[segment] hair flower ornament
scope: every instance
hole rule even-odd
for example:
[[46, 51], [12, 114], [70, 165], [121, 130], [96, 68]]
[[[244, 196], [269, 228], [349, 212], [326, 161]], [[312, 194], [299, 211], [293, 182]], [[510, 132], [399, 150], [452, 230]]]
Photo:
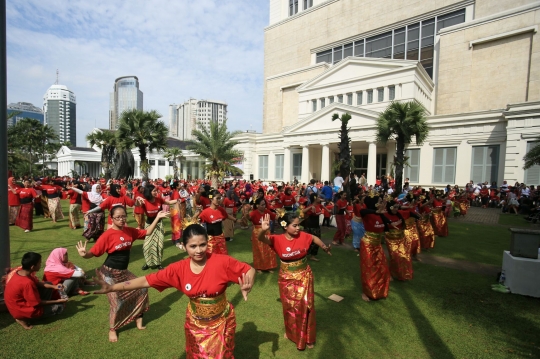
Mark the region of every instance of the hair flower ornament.
[[280, 223], [282, 227], [286, 227], [287, 224], [286, 221], [282, 220], [284, 221], [281, 221]]
[[212, 199], [214, 197], [211, 195], [209, 195], [209, 199]]

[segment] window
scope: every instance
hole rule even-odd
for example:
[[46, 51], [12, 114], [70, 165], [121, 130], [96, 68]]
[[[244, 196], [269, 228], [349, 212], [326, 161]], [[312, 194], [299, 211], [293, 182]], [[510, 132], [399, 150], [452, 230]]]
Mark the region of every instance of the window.
[[316, 112], [317, 110], [317, 100], [313, 100], [311, 101], [312, 103], [312, 112]]
[[360, 57], [364, 57], [364, 39], [354, 42], [354, 56]]
[[343, 50], [341, 46], [333, 49], [333, 64], [335, 64], [340, 61], [342, 60], [343, 56]]
[[305, 10], [313, 6], [313, 0], [304, 0], [303, 3], [304, 5], [303, 10]]
[[408, 162], [409, 166], [404, 167], [404, 178], [409, 178], [410, 183], [419, 183], [419, 177], [420, 155], [420, 149], [410, 149], [405, 151], [405, 155], [409, 159], [405, 162]]
[[434, 34], [435, 26], [435, 19], [430, 19], [422, 22], [422, 26], [421, 37], [422, 35], [421, 44], [420, 61], [427, 73], [432, 77], [433, 69], [434, 40], [435, 32]]
[[406, 28], [404, 27], [394, 31], [393, 59], [404, 59], [405, 57], [405, 36]]
[[338, 103], [343, 103], [343, 95], [339, 95], [337, 96], [338, 98]]
[[284, 166], [284, 155], [275, 155], [275, 179], [282, 180], [283, 180]]
[[298, 178], [301, 178], [302, 170], [302, 154], [300, 153], [295, 153], [292, 155], [293, 163], [293, 171], [292, 176], [294, 176]]
[[378, 97], [378, 102], [380, 102], [384, 101], [384, 88], [379, 88], [377, 89]]
[[169, 166], [174, 166], [175, 164], [175, 162], [173, 161], [169, 161]]
[[418, 60], [419, 38], [419, 34], [420, 28], [419, 23], [408, 26], [407, 39], [407, 60]]
[[[535, 165], [524, 171], [525, 172], [525, 176], [524, 180], [527, 185], [539, 185], [540, 183], [540, 165]], [[527, 142], [527, 152], [528, 152], [535, 147], [535, 146], [540, 144], [540, 142], [531, 141], [533, 142]]]
[[321, 104], [321, 109], [325, 107], [325, 98], [321, 98], [320, 100]]
[[390, 58], [392, 53], [392, 31], [371, 37], [366, 39], [365, 50], [365, 56], [368, 57], [386, 58]]
[[395, 86], [389, 86], [389, 100], [391, 101], [395, 99]]
[[439, 16], [437, 18], [437, 33], [440, 29], [454, 25], [465, 22], [465, 9], [462, 9], [445, 15]]
[[362, 101], [363, 93], [364, 92], [360, 91], [358, 92], [357, 93], [357, 105], [362, 105]]
[[327, 63], [331, 63], [332, 61], [332, 49], [330, 49], [316, 54], [316, 63], [327, 62]]
[[490, 146], [476, 146], [472, 148], [472, 158], [471, 179], [476, 183], [488, 181], [489, 183], [493, 182], [497, 182], [498, 175], [499, 145], [492, 145]]
[[343, 56], [343, 58], [350, 57], [348, 56], [353, 56], [353, 43], [348, 44], [344, 45]]
[[455, 180], [455, 176], [456, 156], [457, 148], [434, 148], [433, 175], [432, 183], [450, 184], [454, 184]]
[[292, 16], [298, 13], [298, 0], [289, 0], [289, 16]]
[[352, 105], [353, 97], [352, 93], [348, 93], [350, 94], [347, 94], [347, 103], [348, 105]]
[[158, 166], [165, 166], [165, 160], [158, 160]]
[[368, 104], [373, 103], [373, 90], [368, 90], [367, 93], [367, 102]]
[[258, 178], [261, 179], [267, 179], [268, 177], [268, 155], [259, 155], [259, 167]]
[[148, 160], [148, 164], [151, 165], [155, 165], [155, 160]]
[[329, 96], [329, 104], [333, 103], [334, 101], [334, 96]]

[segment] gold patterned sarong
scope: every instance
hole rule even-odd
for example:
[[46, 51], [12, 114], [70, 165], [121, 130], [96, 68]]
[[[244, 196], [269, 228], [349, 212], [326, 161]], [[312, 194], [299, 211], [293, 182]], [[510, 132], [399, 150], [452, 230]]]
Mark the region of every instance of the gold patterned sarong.
[[366, 231], [364, 236], [360, 242], [361, 274], [362, 289], [364, 294], [371, 299], [375, 300], [388, 297], [390, 276], [388, 263], [381, 244], [383, 233], [377, 233]]
[[207, 253], [211, 253], [222, 254], [228, 255], [225, 238], [223, 234], [219, 234], [221, 235], [215, 236], [208, 235]]
[[419, 234], [421, 247], [423, 249], [430, 249], [434, 247], [435, 240], [435, 236], [432, 225], [431, 226], [430, 218], [429, 214], [425, 214], [417, 223], [417, 226]]
[[416, 222], [416, 218], [410, 217], [405, 220], [405, 228], [404, 232], [405, 238], [405, 244], [412, 256], [416, 254], [421, 253], [420, 239], [418, 231]]
[[184, 326], [186, 339], [186, 351], [188, 359], [213, 358], [234, 358], [234, 341], [236, 324], [234, 308], [226, 299], [225, 292], [217, 297], [211, 298], [201, 298], [191, 299], [186, 312], [186, 318]]
[[440, 237], [444, 237], [448, 236], [448, 226], [447, 219], [442, 209], [436, 208], [438, 209], [433, 209], [433, 213], [431, 218], [432, 222], [433, 229], [435, 234], [436, 235]]
[[296, 344], [298, 350], [304, 350], [307, 344], [315, 344], [316, 334], [315, 308], [314, 305], [314, 290], [313, 275], [311, 269], [307, 263], [307, 258], [305, 257], [300, 260], [292, 262], [281, 262], [278, 280], [286, 333], [288, 338]]
[[406, 247], [405, 240], [404, 231], [400, 230], [392, 229], [386, 233], [385, 238], [386, 243], [390, 257], [390, 272], [393, 278], [403, 281], [406, 280], [411, 280], [413, 277], [413, 271], [410, 252], [410, 249]]
[[253, 229], [251, 237], [253, 256], [253, 267], [257, 270], [271, 270], [277, 267], [276, 253], [274, 251], [269, 245], [263, 242], [258, 240], [258, 236], [261, 230], [261, 225], [256, 225]]

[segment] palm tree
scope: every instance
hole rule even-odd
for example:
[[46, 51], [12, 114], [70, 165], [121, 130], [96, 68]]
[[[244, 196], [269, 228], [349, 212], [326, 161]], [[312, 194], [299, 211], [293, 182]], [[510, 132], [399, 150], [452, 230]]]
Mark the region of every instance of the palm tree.
[[112, 164], [114, 160], [115, 153], [117, 145], [117, 141], [116, 136], [114, 131], [108, 130], [96, 130], [85, 137], [92, 147], [94, 146], [98, 147], [101, 151], [101, 165], [104, 170], [106, 180], [110, 179], [112, 170]]
[[524, 166], [523, 169], [526, 170], [534, 166], [535, 165], [540, 165], [540, 142], [533, 147], [529, 150], [523, 158], [524, 162]]
[[181, 149], [176, 147], [170, 147], [165, 150], [164, 157], [169, 160], [173, 162], [173, 173], [174, 179], [179, 179], [178, 163], [183, 157], [184, 159]]
[[147, 157], [148, 153], [154, 150], [163, 151], [167, 146], [167, 141], [168, 129], [166, 125], [158, 119], [162, 117], [156, 110], [147, 111], [132, 109], [123, 112], [120, 117], [119, 126], [117, 133], [117, 139], [119, 148], [123, 150], [129, 149], [137, 147], [139, 151], [140, 161], [140, 168], [143, 180], [148, 180], [148, 175], [150, 168]]
[[404, 155], [405, 146], [411, 143], [414, 135], [417, 145], [421, 145], [426, 139], [429, 132], [429, 128], [426, 119], [426, 112], [424, 107], [415, 100], [408, 102], [403, 102], [393, 101], [384, 111], [380, 113], [377, 122], [377, 133], [376, 137], [378, 142], [384, 143], [393, 138], [396, 142], [396, 154], [394, 159], [394, 163], [396, 172], [395, 179], [395, 190], [396, 194], [400, 194], [402, 190], [403, 172], [404, 164], [407, 160]]
[[188, 150], [192, 151], [200, 156], [208, 162], [207, 168], [211, 179], [211, 184], [215, 189], [218, 186], [219, 178], [224, 176], [226, 171], [234, 171], [241, 174], [244, 172], [233, 165], [238, 158], [241, 158], [242, 153], [234, 148], [239, 142], [231, 139], [235, 136], [241, 133], [241, 131], [228, 132], [225, 119], [222, 124], [215, 122], [211, 122], [209, 130], [206, 126], [199, 126], [199, 129], [193, 130], [192, 134], [193, 140], [189, 141]]
[[[335, 113], [332, 117], [332, 121], [339, 119], [341, 122], [341, 126], [339, 134], [340, 141], [338, 146], [339, 150], [339, 159], [338, 164], [340, 173], [343, 178], [348, 178], [350, 174], [352, 165], [354, 167], [353, 159], [351, 155], [349, 132], [348, 123], [351, 118], [351, 115], [347, 113], [343, 114], [340, 119], [339, 114]], [[343, 183], [343, 189], [347, 194], [347, 198], [351, 199], [350, 198], [351, 194], [350, 193], [349, 180]]]

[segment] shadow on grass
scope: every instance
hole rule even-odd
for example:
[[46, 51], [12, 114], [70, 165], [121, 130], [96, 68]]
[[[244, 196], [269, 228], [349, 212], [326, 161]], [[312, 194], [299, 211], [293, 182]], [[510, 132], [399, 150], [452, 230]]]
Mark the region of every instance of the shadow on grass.
[[271, 353], [274, 357], [279, 348], [279, 334], [269, 332], [259, 331], [255, 323], [253, 322], [244, 322], [240, 331], [237, 330], [235, 337], [235, 353], [238, 358], [251, 359], [258, 359], [261, 355], [260, 346], [265, 343], [272, 343]]
[[[168, 313], [171, 309], [171, 305], [180, 300], [183, 294], [182, 292], [177, 290], [173, 288], [173, 290], [159, 301], [160, 302], [152, 303], [151, 302], [149, 311], [145, 313], [144, 318], [144, 323], [148, 324], [155, 320], [157, 320], [164, 315]], [[184, 314], [182, 312], [179, 318], [183, 318]]]

